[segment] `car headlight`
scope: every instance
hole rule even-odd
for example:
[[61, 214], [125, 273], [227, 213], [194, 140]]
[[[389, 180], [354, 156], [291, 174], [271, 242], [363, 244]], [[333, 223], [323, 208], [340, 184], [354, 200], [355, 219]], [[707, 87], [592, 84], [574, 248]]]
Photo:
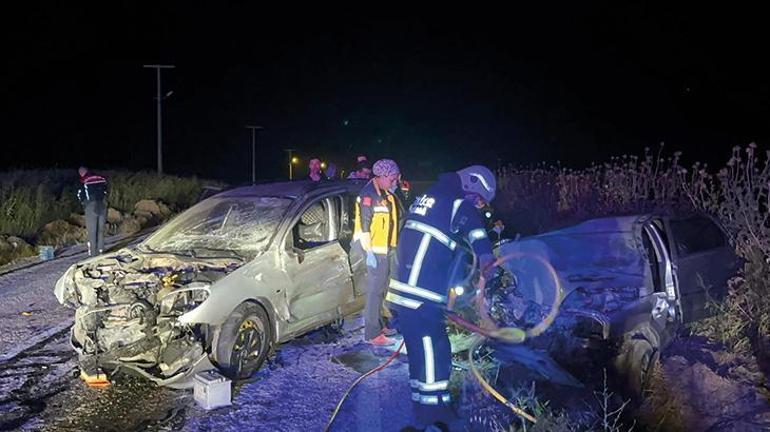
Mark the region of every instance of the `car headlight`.
[[205, 283], [193, 282], [183, 287], [170, 292], [159, 299], [160, 311], [160, 315], [181, 315], [190, 311], [205, 301], [209, 297], [210, 291], [210, 285]]

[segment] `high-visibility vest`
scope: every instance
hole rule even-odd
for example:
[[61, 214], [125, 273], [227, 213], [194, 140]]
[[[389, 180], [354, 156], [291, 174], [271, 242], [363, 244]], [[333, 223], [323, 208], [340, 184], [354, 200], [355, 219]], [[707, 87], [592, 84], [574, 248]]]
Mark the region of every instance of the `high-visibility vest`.
[[[387, 254], [389, 249], [397, 247], [398, 235], [398, 213], [396, 201], [396, 197], [388, 191], [378, 188], [373, 179], [362, 189], [357, 198], [354, 225], [354, 240], [360, 240], [368, 233], [370, 249], [377, 254]], [[368, 220], [368, 227], [362, 225]]]

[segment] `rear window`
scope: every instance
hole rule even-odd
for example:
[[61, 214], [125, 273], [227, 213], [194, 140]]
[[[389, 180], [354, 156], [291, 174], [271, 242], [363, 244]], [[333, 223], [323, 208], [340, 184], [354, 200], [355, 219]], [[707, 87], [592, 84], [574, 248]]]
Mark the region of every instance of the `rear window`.
[[722, 247], [726, 245], [726, 240], [722, 231], [712, 220], [704, 217], [693, 217], [688, 219], [671, 220], [670, 224], [677, 252], [679, 256], [684, 256], [709, 250]]

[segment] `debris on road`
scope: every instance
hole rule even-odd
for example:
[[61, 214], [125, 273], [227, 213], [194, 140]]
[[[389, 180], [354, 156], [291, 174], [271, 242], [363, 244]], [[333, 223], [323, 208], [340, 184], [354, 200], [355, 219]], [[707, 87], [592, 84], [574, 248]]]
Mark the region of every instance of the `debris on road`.
[[206, 410], [211, 410], [232, 405], [231, 396], [231, 381], [214, 370], [197, 373], [194, 378], [194, 398], [198, 406]]

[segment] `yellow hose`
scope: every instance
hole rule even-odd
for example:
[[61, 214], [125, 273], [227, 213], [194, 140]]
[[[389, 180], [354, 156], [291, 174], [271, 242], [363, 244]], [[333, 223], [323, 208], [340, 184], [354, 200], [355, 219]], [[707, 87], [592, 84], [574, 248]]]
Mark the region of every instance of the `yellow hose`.
[[537, 423], [537, 421], [534, 417], [515, 405], [503, 396], [486, 381], [476, 367], [473, 358], [473, 353], [480, 345], [484, 339], [479, 339], [479, 341], [474, 344], [469, 351], [468, 358], [471, 371], [484, 390], [490, 394], [500, 402], [512, 410], [517, 415], [533, 423]]
[[[478, 312], [482, 323], [481, 333], [507, 343], [521, 343], [528, 339], [541, 335], [553, 322], [558, 314], [562, 293], [560, 281], [555, 270], [550, 264], [540, 257], [529, 255], [540, 261], [544, 265], [554, 282], [554, 301], [548, 315], [534, 327], [525, 331], [514, 327], [500, 328], [496, 326], [483, 306], [485, 301], [484, 290], [486, 283], [483, 272], [476, 284]], [[537, 423], [535, 418], [508, 400], [486, 381], [476, 367], [472, 355], [485, 339], [481, 338], [469, 351], [468, 358], [471, 371], [483, 389], [504, 405], [511, 409], [517, 415], [533, 423]], [[509, 260], [526, 256], [520, 253], [513, 253], [496, 259], [489, 267], [500, 266]]]
[[[526, 331], [513, 327], [500, 328], [494, 325], [490, 328], [475, 328], [481, 333], [508, 343], [522, 343], [528, 338], [537, 336], [544, 332], [552, 323], [558, 313], [561, 297], [561, 289], [558, 277], [553, 267], [541, 259], [548, 269], [554, 279], [556, 292], [554, 304], [549, 314], [543, 321], [533, 328]], [[473, 353], [486, 338], [481, 338], [469, 350], [468, 359], [471, 371], [483, 389], [500, 402], [509, 408], [517, 415], [533, 423], [537, 423], [537, 419], [515, 405], [507, 399], [486, 381], [476, 367], [473, 358]], [[354, 381], [344, 394], [342, 398], [338, 403], [323, 432], [329, 431], [344, 402], [356, 386], [364, 379], [388, 366], [399, 353], [404, 345], [403, 340], [400, 346], [390, 357], [387, 361], [364, 374]], [[483, 291], [486, 281], [482, 274], [476, 285], [478, 297], [483, 301]], [[507, 256], [498, 258], [491, 266], [499, 266], [510, 259], [520, 256], [520, 254], [512, 254]], [[483, 321], [487, 323], [493, 323], [482, 306], [478, 308]], [[456, 295], [452, 289], [449, 294], [448, 309], [452, 311]], [[474, 268], [477, 262], [476, 257], [474, 253]]]
[[[540, 335], [548, 329], [555, 319], [558, 314], [562, 298], [562, 289], [560, 280], [553, 266], [541, 257], [531, 254], [525, 254], [518, 252], [499, 257], [488, 267], [492, 268], [497, 267], [512, 259], [524, 257], [528, 257], [533, 258], [541, 263], [547, 270], [553, 281], [554, 291], [554, 301], [547, 316], [539, 323], [531, 329], [526, 330], [526, 338], [532, 338]], [[520, 329], [514, 328], [500, 328], [496, 326], [488, 313], [485, 303], [485, 286], [487, 281], [482, 272], [478, 280], [475, 285], [477, 301], [477, 312], [480, 318], [481, 325], [489, 332], [491, 337], [502, 336], [498, 339], [511, 343], [520, 343], [524, 341], [515, 339], [521, 336], [519, 334]]]

